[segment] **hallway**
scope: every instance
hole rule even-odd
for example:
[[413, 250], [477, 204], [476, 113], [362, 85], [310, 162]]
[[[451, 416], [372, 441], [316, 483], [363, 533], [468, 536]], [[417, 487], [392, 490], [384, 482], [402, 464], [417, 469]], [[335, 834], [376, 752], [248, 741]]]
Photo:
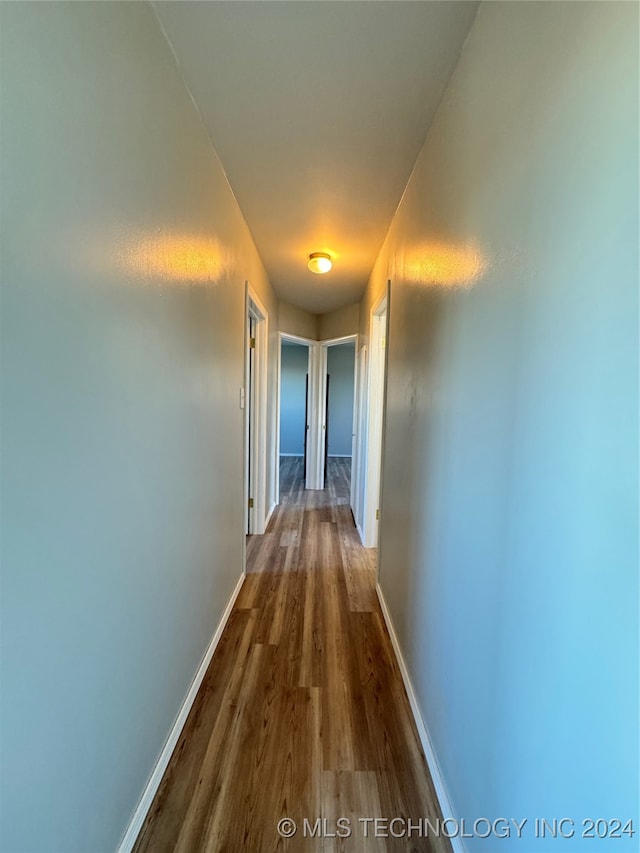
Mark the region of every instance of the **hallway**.
[[[282, 500], [264, 536], [250, 537], [246, 580], [137, 843], [135, 851], [260, 851], [285, 850], [448, 851], [444, 841], [410, 838], [374, 837], [374, 826], [360, 821], [365, 818], [436, 818], [439, 814], [400, 675], [375, 593], [375, 551], [363, 549], [353, 524], [348, 496], [348, 460], [329, 459], [329, 487], [322, 491], [304, 491], [301, 458], [281, 462]], [[326, 834], [335, 833], [337, 818], [349, 818], [352, 831], [350, 839], [303, 837], [304, 817], [313, 825], [319, 817], [327, 819]], [[277, 822], [289, 816], [298, 824], [298, 835], [287, 843], [277, 834]]]
[[[556, 2], [397, 0], [26, 2], [0, 1], [0, 290], [0, 792], [0, 853], [239, 853], [412, 850], [442, 853], [638, 853], [640, 778], [639, 510], [640, 4], [623, 0]], [[576, 836], [553, 838], [554, 822], [567, 819]], [[278, 821], [297, 821], [295, 838], [280, 838]], [[421, 836], [440, 813], [442, 840]], [[329, 487], [323, 490], [325, 455], [333, 457]]]

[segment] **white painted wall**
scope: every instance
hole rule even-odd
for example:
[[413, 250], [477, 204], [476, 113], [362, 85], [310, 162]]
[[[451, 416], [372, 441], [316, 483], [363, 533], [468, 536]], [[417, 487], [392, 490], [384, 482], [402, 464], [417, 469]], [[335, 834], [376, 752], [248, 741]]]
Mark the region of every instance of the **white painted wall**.
[[303, 455], [306, 424], [305, 419], [306, 382], [308, 372], [309, 352], [308, 346], [283, 344], [281, 354], [280, 435], [280, 455]]
[[329, 384], [328, 449], [329, 456], [351, 456], [352, 450], [353, 416], [355, 342], [344, 343], [327, 347], [327, 373], [330, 378]]
[[[66, 853], [115, 850], [242, 568], [242, 419], [238, 391], [243, 382], [244, 281], [248, 279], [273, 317], [269, 375], [274, 384], [277, 355], [277, 305], [245, 224], [150, 7], [147, 3], [4, 4], [2, 11], [2, 781], [2, 850]], [[269, 416], [269, 446], [274, 446], [274, 409]]]
[[282, 301], [278, 303], [279, 312], [278, 327], [280, 332], [286, 333], [292, 335], [313, 340], [318, 340], [318, 315], [310, 313], [298, 307]]
[[358, 333], [359, 321], [359, 302], [331, 312], [323, 314], [318, 317], [318, 338], [321, 340], [327, 340], [350, 336]]
[[[387, 421], [381, 530], [381, 582], [456, 815], [529, 818], [524, 840], [466, 839], [470, 851], [637, 851], [639, 839], [580, 839], [584, 818], [638, 818], [638, 7], [634, 3], [483, 3], [376, 266], [360, 314], [363, 343], [369, 311], [391, 277]], [[534, 817], [576, 819], [576, 839], [554, 843], [531, 837]]]

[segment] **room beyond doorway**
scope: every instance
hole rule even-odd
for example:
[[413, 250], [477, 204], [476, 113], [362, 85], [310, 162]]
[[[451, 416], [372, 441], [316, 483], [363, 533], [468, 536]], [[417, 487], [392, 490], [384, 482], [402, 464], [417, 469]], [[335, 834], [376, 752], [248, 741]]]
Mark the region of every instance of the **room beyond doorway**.
[[325, 488], [329, 485], [330, 462], [343, 461], [343, 466], [334, 465], [330, 467], [332, 471], [340, 470], [348, 476], [348, 486], [350, 491], [351, 479], [351, 467], [353, 455], [354, 435], [355, 340], [327, 345], [326, 351], [325, 427], [324, 434], [324, 472]]
[[[321, 493], [328, 493], [321, 499], [329, 501], [332, 506], [350, 505], [351, 460], [346, 457], [334, 458], [329, 459], [327, 482], [325, 488]], [[304, 499], [302, 494], [305, 490], [302, 461], [300, 457], [282, 456], [280, 460], [280, 504], [291, 504]]]
[[[304, 487], [308, 478], [309, 462], [309, 445], [311, 437], [310, 388], [312, 342], [282, 337], [280, 346], [279, 417], [279, 460], [290, 459], [299, 471]], [[283, 490], [279, 487], [280, 500]]]
[[[350, 463], [342, 468], [349, 473], [349, 486], [351, 478], [351, 465], [355, 440], [354, 413], [356, 353], [357, 335], [323, 341], [316, 341], [280, 333], [278, 376], [277, 430], [278, 458], [293, 458], [301, 461], [305, 489], [322, 490], [327, 484], [330, 459], [343, 459]], [[281, 494], [279, 483], [277, 493]]]

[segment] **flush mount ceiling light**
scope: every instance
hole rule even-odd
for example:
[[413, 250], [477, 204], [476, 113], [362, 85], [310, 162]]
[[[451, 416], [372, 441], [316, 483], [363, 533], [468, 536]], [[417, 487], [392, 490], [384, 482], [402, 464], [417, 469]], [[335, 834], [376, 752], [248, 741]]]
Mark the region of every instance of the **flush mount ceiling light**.
[[331, 270], [332, 266], [332, 261], [329, 254], [321, 252], [314, 252], [309, 255], [308, 263], [308, 267], [311, 272], [318, 274], [324, 274]]

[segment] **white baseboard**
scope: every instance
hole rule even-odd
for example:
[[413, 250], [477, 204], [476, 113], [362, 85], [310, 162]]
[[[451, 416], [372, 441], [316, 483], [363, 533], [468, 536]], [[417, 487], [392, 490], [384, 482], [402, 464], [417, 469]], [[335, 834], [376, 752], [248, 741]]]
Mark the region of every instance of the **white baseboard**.
[[115, 853], [130, 853], [135, 843], [179, 738], [204, 677], [232, 610], [246, 575], [242, 573], [225, 608], [219, 623], [204, 655], [158, 759], [122, 839]]
[[[376, 583], [376, 591], [385, 622], [399, 666], [421, 743], [439, 803], [443, 819], [450, 819], [457, 820], [444, 781], [427, 727], [424, 721], [420, 707], [393, 624], [381, 587]], [[453, 853], [466, 853], [466, 849], [460, 836], [450, 838]]]

